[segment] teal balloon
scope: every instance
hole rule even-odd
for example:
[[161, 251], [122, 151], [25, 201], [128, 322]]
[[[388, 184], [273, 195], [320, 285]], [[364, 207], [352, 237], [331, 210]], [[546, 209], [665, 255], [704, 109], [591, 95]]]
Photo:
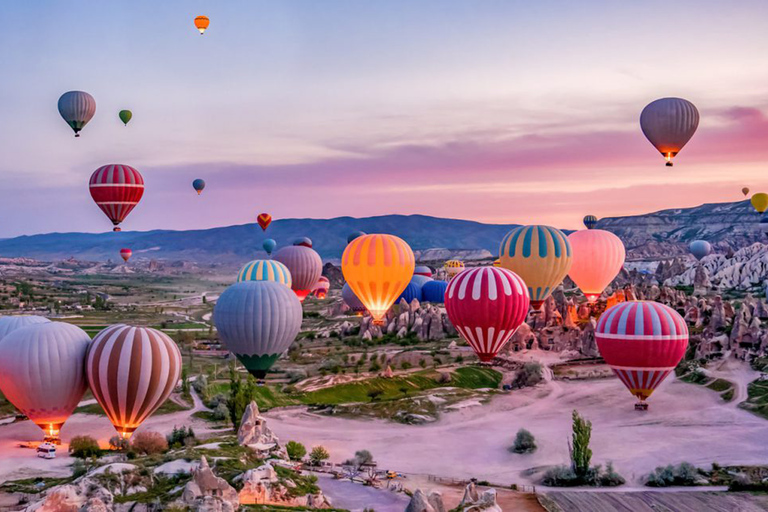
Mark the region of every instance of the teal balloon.
[[292, 284], [291, 274], [288, 268], [280, 262], [273, 260], [255, 260], [244, 265], [238, 274], [237, 278], [237, 282], [248, 281], [274, 281], [285, 285], [290, 288]]
[[267, 239], [263, 242], [262, 246], [265, 251], [268, 255], [271, 255], [277, 245], [276, 241], [272, 239]]

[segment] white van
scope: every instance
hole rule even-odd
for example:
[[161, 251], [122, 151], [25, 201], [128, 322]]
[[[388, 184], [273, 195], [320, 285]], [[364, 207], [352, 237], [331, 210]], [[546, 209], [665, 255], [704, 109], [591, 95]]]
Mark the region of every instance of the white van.
[[50, 459], [54, 459], [56, 455], [56, 446], [51, 443], [45, 442], [40, 444], [37, 448], [37, 456], [41, 458]]

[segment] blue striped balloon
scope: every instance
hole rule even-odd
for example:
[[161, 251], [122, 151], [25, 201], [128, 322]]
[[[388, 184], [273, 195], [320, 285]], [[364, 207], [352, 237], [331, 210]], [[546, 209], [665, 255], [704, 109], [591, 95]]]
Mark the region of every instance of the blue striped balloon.
[[586, 215], [583, 219], [584, 224], [587, 229], [593, 229], [596, 225], [598, 221], [597, 217], [593, 215]]
[[291, 287], [292, 281], [291, 274], [288, 268], [281, 262], [274, 260], [255, 260], [246, 264], [239, 272], [237, 278], [237, 282], [250, 281], [274, 281], [285, 285]]
[[445, 281], [435, 280], [431, 280], [422, 286], [422, 300], [426, 302], [435, 303], [444, 303], [445, 293], [449, 283]]
[[399, 303], [402, 298], [407, 302], [410, 303], [415, 299], [421, 301], [422, 299], [422, 285], [412, 280], [408, 284], [398, 298], [396, 299], [395, 304]]

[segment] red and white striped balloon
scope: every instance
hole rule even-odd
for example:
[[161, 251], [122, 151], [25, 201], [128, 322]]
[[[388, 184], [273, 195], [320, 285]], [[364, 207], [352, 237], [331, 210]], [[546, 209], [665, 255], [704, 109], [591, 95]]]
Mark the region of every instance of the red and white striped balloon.
[[135, 169], [127, 165], [111, 164], [99, 168], [90, 176], [89, 187], [90, 193], [94, 201], [112, 222], [114, 226], [113, 231], [120, 231], [119, 225], [141, 200], [144, 190], [144, 181], [142, 175]]
[[529, 308], [530, 300], [527, 285], [518, 275], [506, 269], [498, 267], [479, 267], [462, 271], [451, 280], [445, 293], [445, 305], [449, 318], [463, 338], [467, 341], [483, 362], [491, 361], [525, 320]]

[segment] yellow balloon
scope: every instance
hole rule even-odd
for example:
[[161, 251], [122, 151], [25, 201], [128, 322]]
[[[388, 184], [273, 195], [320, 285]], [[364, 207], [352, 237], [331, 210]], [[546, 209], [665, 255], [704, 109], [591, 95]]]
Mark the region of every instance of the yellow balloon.
[[398, 297], [405, 289], [413, 276], [415, 265], [414, 255], [408, 244], [397, 236], [385, 234], [366, 234], [358, 237], [348, 244], [342, 256], [342, 271], [345, 279], [355, 294], [372, 315], [375, 323], [381, 325], [386, 313]]
[[760, 213], [764, 213], [768, 208], [768, 194], [764, 193], [755, 193], [751, 198], [751, 203], [755, 210]]
[[556, 228], [540, 225], [531, 225], [517, 227], [508, 233], [501, 242], [500, 251], [501, 266], [518, 274], [525, 282], [528, 287], [532, 306], [537, 310], [555, 288], [559, 285], [568, 273], [572, 264], [572, 250], [566, 235]]
[[463, 262], [459, 260], [449, 260], [445, 262], [444, 267], [449, 278], [451, 279], [460, 272], [464, 270], [465, 266]]

